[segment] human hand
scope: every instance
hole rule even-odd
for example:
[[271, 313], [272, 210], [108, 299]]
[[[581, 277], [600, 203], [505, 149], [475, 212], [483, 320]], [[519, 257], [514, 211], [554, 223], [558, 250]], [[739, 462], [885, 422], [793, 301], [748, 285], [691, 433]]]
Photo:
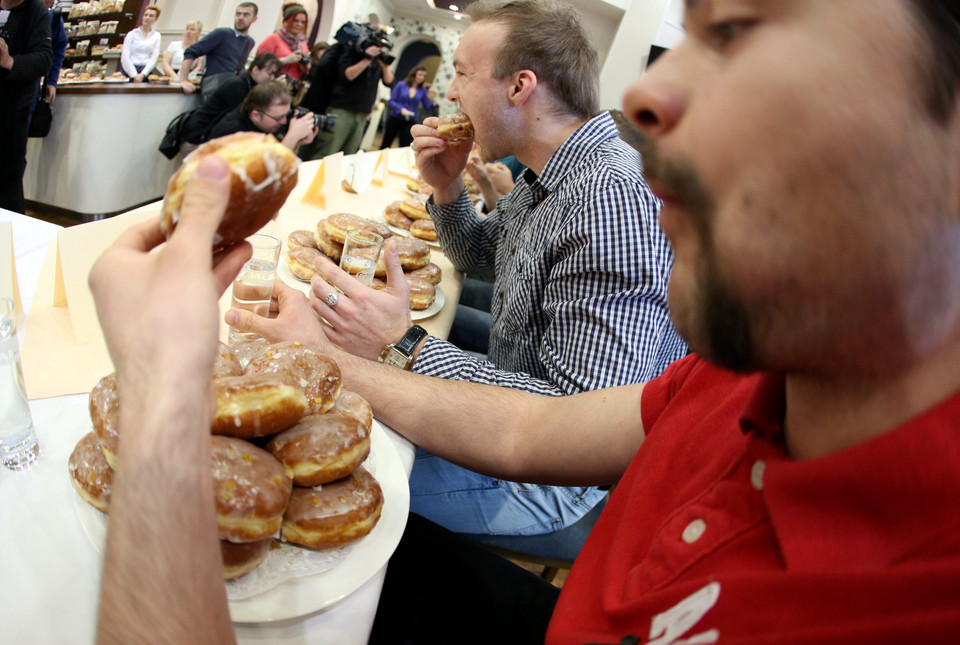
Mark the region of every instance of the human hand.
[[487, 172], [487, 167], [479, 156], [475, 155], [471, 155], [468, 159], [466, 167], [467, 174], [475, 181], [482, 184], [491, 182]]
[[280, 62], [285, 65], [302, 61], [301, 60], [301, 54], [298, 52], [292, 52], [290, 55], [280, 58]]
[[[401, 268], [395, 241], [387, 240], [383, 250], [387, 273], [387, 288], [376, 290], [362, 284], [326, 258], [321, 258], [320, 272], [323, 277], [313, 277], [309, 301], [316, 314], [323, 317], [329, 324], [323, 328], [327, 338], [345, 350], [359, 357], [376, 360], [386, 345], [398, 341], [411, 325], [409, 298], [409, 286]], [[334, 306], [327, 304], [326, 297], [339, 287], [338, 300]]]
[[212, 155], [203, 160], [187, 186], [179, 222], [170, 240], [155, 253], [150, 252], [165, 241], [158, 218], [134, 226], [123, 233], [96, 262], [89, 275], [89, 282], [109, 352], [124, 389], [125, 401], [138, 401], [144, 405], [169, 391], [171, 385], [207, 388], [211, 377], [218, 335], [218, 299], [251, 254], [249, 244], [242, 243], [212, 256], [213, 240], [229, 199], [230, 189], [229, 167], [222, 158]]
[[132, 81], [135, 82], [143, 82], [145, 77], [143, 73], [139, 73], [133, 77]]
[[457, 200], [465, 187], [461, 175], [466, 166], [473, 141], [448, 142], [440, 138], [437, 129], [439, 119], [435, 117], [427, 117], [422, 124], [416, 124], [411, 127], [413, 138], [411, 147], [416, 156], [416, 161], [421, 177], [434, 188], [434, 203], [445, 204]]
[[303, 116], [290, 120], [287, 132], [282, 142], [296, 152], [297, 147], [305, 143], [312, 142], [317, 133], [313, 112], [308, 112]]
[[408, 120], [412, 119], [415, 115], [415, 113], [405, 108], [401, 108], [401, 116], [402, 116], [407, 120]]
[[512, 173], [506, 165], [500, 162], [486, 164], [485, 169], [491, 183], [496, 191], [502, 195], [508, 194], [513, 190], [514, 184]]
[[378, 56], [381, 52], [381, 48], [375, 45], [370, 45], [372, 46], [366, 48], [364, 51], [368, 58], [372, 60]]
[[0, 66], [9, 70], [13, 65], [13, 57], [9, 53], [9, 48], [4, 38], [0, 38]]
[[46, 100], [48, 104], [53, 105], [55, 101], [57, 91], [57, 87], [55, 85], [51, 85], [47, 84], [46, 87]]
[[185, 80], [180, 82], [180, 86], [183, 92], [188, 95], [196, 92], [197, 88], [195, 84], [189, 81]]
[[274, 286], [271, 307], [271, 318], [264, 317], [247, 310], [232, 308], [224, 315], [224, 320], [231, 328], [244, 333], [252, 332], [261, 335], [269, 342], [297, 341], [324, 351], [330, 344], [323, 332], [323, 324], [314, 312], [303, 293], [284, 284], [281, 280], [276, 280]]

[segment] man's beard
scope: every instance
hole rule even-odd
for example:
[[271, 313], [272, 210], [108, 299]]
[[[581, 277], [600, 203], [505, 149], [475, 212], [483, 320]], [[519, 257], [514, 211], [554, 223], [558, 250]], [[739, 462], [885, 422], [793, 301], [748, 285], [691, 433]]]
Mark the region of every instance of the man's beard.
[[747, 371], [757, 367], [751, 318], [742, 300], [726, 285], [716, 258], [712, 226], [716, 221], [716, 204], [691, 163], [685, 160], [664, 158], [651, 138], [645, 138], [639, 146], [646, 176], [655, 181], [681, 206], [690, 219], [701, 240], [702, 256], [698, 259], [695, 274], [696, 283], [692, 302], [687, 303], [693, 310], [693, 315], [679, 321], [673, 316], [679, 327], [687, 322], [696, 329], [680, 329], [694, 350], [715, 364], [736, 371]]

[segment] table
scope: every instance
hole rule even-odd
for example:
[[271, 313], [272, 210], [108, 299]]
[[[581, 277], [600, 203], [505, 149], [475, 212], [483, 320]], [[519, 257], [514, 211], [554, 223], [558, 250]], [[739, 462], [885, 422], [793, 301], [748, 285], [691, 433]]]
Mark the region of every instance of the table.
[[[67, 415], [86, 414], [87, 395], [71, 395], [29, 401], [41, 448], [40, 461], [27, 471], [15, 472], [0, 468], [0, 558], [3, 563], [0, 578], [0, 612], [4, 642], [49, 644], [94, 642], [101, 558], [87, 539], [74, 509], [75, 495], [68, 478], [67, 461], [77, 439], [57, 433]], [[234, 625], [239, 643], [269, 643], [273, 645], [336, 643], [345, 645], [367, 642], [383, 581], [385, 567], [359, 589], [341, 601], [317, 613], [304, 617], [270, 623]], [[29, 313], [47, 246], [55, 240], [60, 227], [0, 209], [0, 220], [12, 220], [16, 264], [24, 311]], [[412, 469], [415, 447], [387, 427], [387, 433], [397, 448], [408, 477]], [[458, 275], [445, 307], [455, 307], [462, 277]], [[297, 218], [305, 218], [304, 209], [298, 208]], [[29, 326], [29, 314], [21, 328], [21, 341], [24, 327]]]

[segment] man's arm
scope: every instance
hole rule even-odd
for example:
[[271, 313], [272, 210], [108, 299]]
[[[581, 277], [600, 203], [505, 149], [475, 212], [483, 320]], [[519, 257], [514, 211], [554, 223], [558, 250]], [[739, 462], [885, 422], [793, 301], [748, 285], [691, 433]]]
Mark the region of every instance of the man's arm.
[[314, 122], [314, 116], [312, 112], [309, 112], [301, 117], [290, 120], [287, 132], [281, 142], [285, 146], [296, 153], [299, 147], [306, 143], [312, 142], [317, 133], [317, 129]]
[[388, 88], [392, 85], [395, 79], [394, 73], [390, 68], [385, 62], [378, 58], [377, 60], [381, 67], [382, 73], [382, 81]]
[[23, 26], [30, 31], [26, 51], [15, 56], [9, 53], [9, 44], [0, 38], [0, 78], [5, 78], [12, 81], [37, 79], [46, 75], [52, 62], [52, 50], [50, 38], [50, 19], [47, 11], [35, 11], [31, 23]]
[[211, 259], [212, 242], [229, 197], [229, 175], [225, 162], [213, 155], [203, 161], [188, 186], [181, 217], [173, 237], [155, 253], [150, 252], [165, 241], [156, 218], [124, 232], [91, 269], [89, 281], [123, 397], [119, 425], [123, 446], [114, 480], [98, 620], [98, 643], [234, 643], [222, 574], [222, 564], [217, 534], [210, 460], [210, 428], [214, 405], [210, 377], [216, 351], [218, 298], [250, 255], [249, 247], [242, 244]]
[[182, 62], [179, 74], [179, 83], [181, 88], [186, 94], [190, 94], [196, 91], [196, 87], [192, 82], [187, 79], [195, 64], [196, 60], [185, 56]]
[[63, 24], [63, 20], [59, 11], [54, 11], [51, 15], [51, 31], [52, 63], [46, 78], [47, 95], [46, 99], [52, 105], [54, 102], [56, 94], [56, 87], [59, 79], [59, 75], [65, 56], [65, 50], [68, 44], [68, 41]]
[[[344, 67], [341, 63], [343, 77], [348, 81], [353, 81], [373, 63], [373, 59], [362, 57], [360, 60]], [[374, 46], [366, 48], [365, 53], [374, 56], [379, 54], [381, 48]], [[345, 56], [351, 55], [351, 52], [345, 52]]]

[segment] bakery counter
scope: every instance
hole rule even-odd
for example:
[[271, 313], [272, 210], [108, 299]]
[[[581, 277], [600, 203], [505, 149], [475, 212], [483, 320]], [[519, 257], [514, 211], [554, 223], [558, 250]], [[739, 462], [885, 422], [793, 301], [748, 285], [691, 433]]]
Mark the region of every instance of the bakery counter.
[[199, 102], [199, 95], [185, 95], [175, 86], [140, 83], [69, 84], [58, 91], [51, 131], [45, 139], [29, 139], [24, 186], [26, 200], [78, 213], [85, 220], [99, 219], [160, 198], [165, 192], [167, 180], [180, 164], [180, 156], [168, 161], [157, 149], [169, 121], [181, 112], [194, 108]]

